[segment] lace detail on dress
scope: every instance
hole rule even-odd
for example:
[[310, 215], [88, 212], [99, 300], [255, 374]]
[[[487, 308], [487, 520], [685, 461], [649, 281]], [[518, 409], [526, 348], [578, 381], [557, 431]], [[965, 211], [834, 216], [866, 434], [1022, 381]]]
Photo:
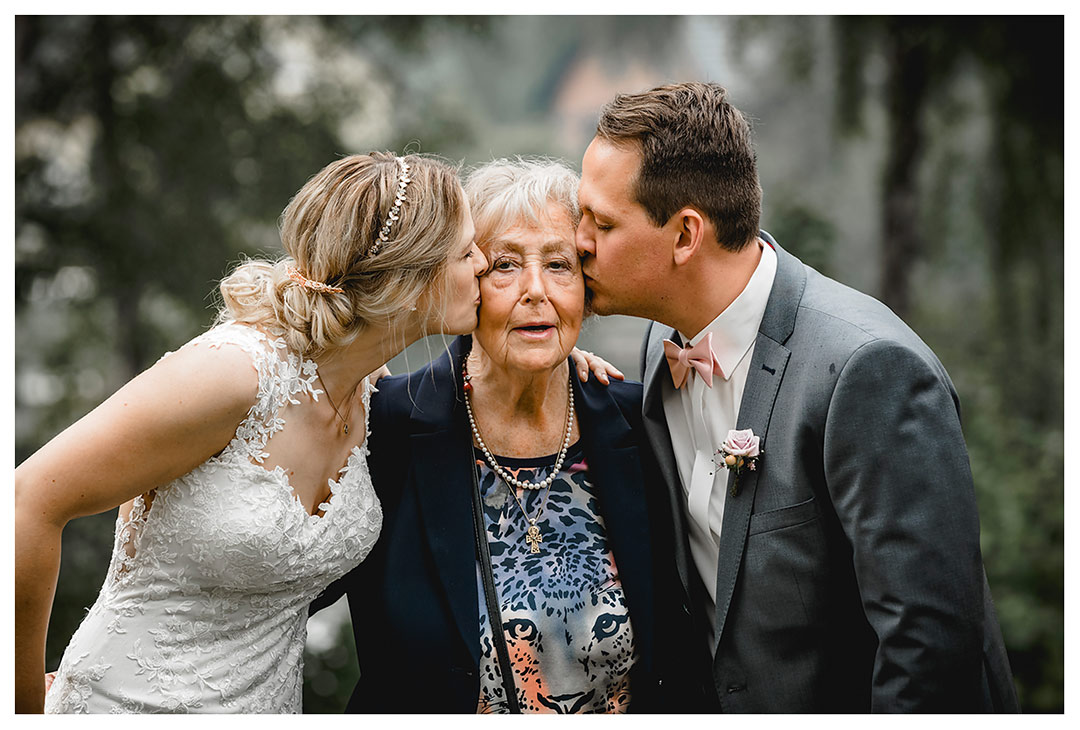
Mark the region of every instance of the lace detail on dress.
[[[286, 425], [279, 414], [286, 404], [301, 404], [301, 394], [317, 400], [316, 365], [289, 352], [283, 342], [244, 325], [228, 322], [193, 340], [189, 345], [238, 346], [250, 355], [259, 380], [256, 400], [225, 450], [185, 475], [152, 491], [152, 501], [138, 496], [127, 519], [118, 516], [110, 568], [98, 599], [71, 640], [46, 700], [46, 712], [300, 712], [307, 605], [328, 585], [354, 567], [370, 552], [381, 530], [382, 512], [367, 469], [367, 440], [351, 452], [318, 515], [309, 515], [293, 492], [284, 468], [264, 469], [266, 441]], [[365, 435], [370, 436], [368, 415], [372, 385], [364, 381]]]
[[107, 576], [106, 585], [116, 585], [134, 564], [135, 547], [139, 533], [145, 522], [144, 518], [147, 507], [144, 495], [140, 495], [133, 500], [132, 508], [126, 520], [118, 514], [114, 535], [114, 543], [110, 565]]
[[301, 402], [295, 396], [305, 393], [317, 400], [322, 391], [316, 388], [317, 366], [313, 361], [303, 359], [288, 351], [283, 338], [271, 339], [256, 329], [237, 324], [226, 324], [214, 329], [195, 339], [191, 344], [205, 343], [213, 348], [228, 344], [239, 345], [253, 356], [253, 363], [259, 375], [259, 387], [256, 399], [244, 421], [238, 427], [234, 441], [238, 448], [243, 448], [251, 460], [261, 464], [267, 456], [263, 451], [270, 437], [284, 428], [284, 420], [277, 415], [286, 402], [297, 405]]

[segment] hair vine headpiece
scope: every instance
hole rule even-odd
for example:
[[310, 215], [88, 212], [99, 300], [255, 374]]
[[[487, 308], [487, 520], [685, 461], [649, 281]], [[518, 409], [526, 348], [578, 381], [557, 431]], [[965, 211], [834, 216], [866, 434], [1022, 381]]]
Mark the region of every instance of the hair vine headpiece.
[[344, 289], [338, 287], [334, 287], [320, 281], [314, 281], [307, 278], [295, 267], [289, 267], [287, 271], [289, 278], [306, 289], [320, 293], [344, 293]]
[[409, 176], [411, 166], [401, 157], [396, 158], [400, 166], [400, 172], [397, 191], [394, 204], [379, 232], [377, 239], [368, 250], [368, 255], [373, 256], [377, 254], [382, 244], [388, 242], [390, 230], [393, 222], [399, 220], [399, 214], [401, 206], [405, 199], [405, 191], [411, 180]]

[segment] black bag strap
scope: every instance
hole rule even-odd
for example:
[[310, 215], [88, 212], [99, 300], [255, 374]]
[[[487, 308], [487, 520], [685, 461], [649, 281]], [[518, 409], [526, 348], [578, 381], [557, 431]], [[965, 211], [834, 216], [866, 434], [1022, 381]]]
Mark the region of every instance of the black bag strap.
[[473, 484], [473, 518], [478, 560], [480, 564], [489, 623], [500, 668], [503, 688], [510, 714], [521, 714], [512, 669], [503, 629], [503, 624], [497, 598], [487, 537], [483, 519], [480, 489], [477, 476], [477, 468], [470, 443], [470, 468]]

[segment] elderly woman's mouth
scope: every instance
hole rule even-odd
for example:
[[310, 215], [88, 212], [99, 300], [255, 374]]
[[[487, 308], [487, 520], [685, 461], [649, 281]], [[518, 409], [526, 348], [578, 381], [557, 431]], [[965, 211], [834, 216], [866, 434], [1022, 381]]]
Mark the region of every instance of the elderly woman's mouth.
[[537, 324], [531, 324], [514, 327], [512, 331], [516, 332], [528, 339], [543, 339], [551, 333], [555, 331], [555, 326], [547, 323], [539, 323]]

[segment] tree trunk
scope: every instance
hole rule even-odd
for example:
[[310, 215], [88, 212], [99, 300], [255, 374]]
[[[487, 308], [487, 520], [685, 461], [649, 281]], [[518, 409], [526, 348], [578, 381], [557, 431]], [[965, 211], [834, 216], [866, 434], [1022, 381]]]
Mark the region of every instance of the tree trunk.
[[117, 76], [111, 56], [115, 38], [114, 18], [97, 16], [93, 22], [91, 33], [96, 53], [90, 54], [93, 106], [100, 130], [97, 151], [98, 164], [95, 169], [95, 182], [101, 197], [99, 224], [94, 227], [97, 250], [103, 253], [94, 263], [103, 289], [113, 301], [117, 317], [114, 339], [115, 347], [120, 356], [121, 371], [114, 374], [120, 384], [134, 377], [145, 365], [144, 338], [140, 330], [138, 312], [143, 277], [139, 261], [124, 249], [129, 233], [123, 217], [125, 190], [117, 132], [117, 112], [112, 93]]
[[910, 313], [912, 271], [923, 252], [923, 242], [918, 228], [919, 210], [917, 175], [924, 147], [921, 120], [927, 89], [927, 51], [920, 29], [903, 19], [888, 23], [887, 137], [887, 156], [883, 182], [883, 264], [881, 282], [881, 299], [902, 318]]

